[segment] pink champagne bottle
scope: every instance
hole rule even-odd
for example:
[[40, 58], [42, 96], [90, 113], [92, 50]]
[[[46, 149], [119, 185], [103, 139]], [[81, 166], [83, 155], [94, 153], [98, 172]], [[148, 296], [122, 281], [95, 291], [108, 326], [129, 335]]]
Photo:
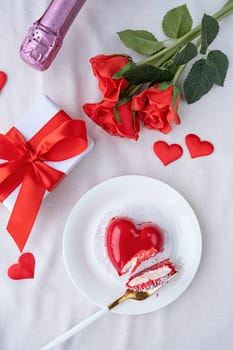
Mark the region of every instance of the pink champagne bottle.
[[86, 0], [53, 0], [50, 4], [41, 18], [32, 24], [20, 48], [20, 56], [25, 62], [37, 70], [44, 71], [51, 65], [62, 45], [65, 36], [72, 23], [82, 7]]

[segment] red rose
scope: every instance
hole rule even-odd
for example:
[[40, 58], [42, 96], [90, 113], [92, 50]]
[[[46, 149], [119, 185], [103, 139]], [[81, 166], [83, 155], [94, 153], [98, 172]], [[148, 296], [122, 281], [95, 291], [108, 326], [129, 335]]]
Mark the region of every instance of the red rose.
[[121, 90], [128, 84], [126, 80], [122, 78], [118, 79], [113, 79], [112, 76], [125, 65], [131, 60], [128, 57], [119, 55], [98, 55], [91, 58], [90, 61], [94, 75], [98, 78], [99, 88], [103, 94], [105, 100], [117, 102], [118, 98]]
[[132, 104], [132, 109], [137, 112], [138, 117], [143, 121], [145, 126], [149, 129], [159, 130], [164, 133], [168, 133], [171, 129], [170, 122], [175, 122], [173, 123], [180, 124], [180, 119], [177, 110], [180, 98], [180, 93], [177, 97], [173, 105], [173, 99], [174, 87], [170, 86], [164, 90], [159, 90], [158, 88], [159, 84], [157, 84], [152, 87], [145, 90], [141, 93], [133, 97]]
[[131, 107], [131, 101], [126, 102], [128, 103], [123, 104], [118, 108], [118, 112], [120, 116], [120, 121], [118, 122], [115, 117], [114, 112], [115, 103], [116, 102], [112, 103], [108, 101], [104, 100], [100, 103], [88, 104], [84, 104], [83, 108], [86, 114], [97, 124], [101, 127], [107, 132], [112, 135], [130, 138], [137, 140], [138, 138], [138, 134], [140, 127], [139, 122], [135, 119], [135, 126]]

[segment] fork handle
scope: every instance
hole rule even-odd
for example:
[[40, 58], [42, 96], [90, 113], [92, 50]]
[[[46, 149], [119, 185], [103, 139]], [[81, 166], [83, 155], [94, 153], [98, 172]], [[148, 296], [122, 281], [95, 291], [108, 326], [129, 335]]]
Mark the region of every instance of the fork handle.
[[133, 293], [129, 290], [125, 290], [127, 291], [121, 296], [110, 304], [108, 305], [108, 309], [110, 310], [119, 304], [128, 299], [133, 298], [133, 299], [135, 298]]
[[99, 318], [107, 312], [110, 310], [107, 308], [105, 308], [98, 311], [97, 312], [81, 322], [66, 332], [56, 338], [46, 345], [41, 348], [40, 350], [48, 350], [52, 349], [63, 342], [70, 338], [80, 331], [93, 322], [97, 319]]

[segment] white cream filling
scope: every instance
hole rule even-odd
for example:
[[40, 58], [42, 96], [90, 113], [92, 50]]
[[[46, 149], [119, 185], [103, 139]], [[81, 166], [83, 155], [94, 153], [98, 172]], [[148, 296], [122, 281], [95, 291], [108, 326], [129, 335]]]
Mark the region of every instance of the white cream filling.
[[150, 270], [141, 275], [136, 277], [132, 279], [129, 283], [130, 286], [133, 286], [141, 284], [146, 283], [150, 280], [154, 280], [165, 277], [171, 272], [171, 268], [168, 266], [164, 266], [154, 270]]
[[122, 273], [126, 273], [126, 272], [130, 273], [133, 269], [137, 263], [137, 257], [132, 258], [129, 262], [128, 262], [125, 264], [122, 270]]

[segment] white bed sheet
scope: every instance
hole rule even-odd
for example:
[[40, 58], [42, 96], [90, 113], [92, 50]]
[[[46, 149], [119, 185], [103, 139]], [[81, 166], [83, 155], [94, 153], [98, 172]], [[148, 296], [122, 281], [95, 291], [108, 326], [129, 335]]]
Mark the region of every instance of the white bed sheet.
[[[8, 73], [8, 82], [0, 94], [0, 132], [4, 133], [21, 118], [41, 94], [46, 94], [73, 116], [86, 120], [89, 135], [94, 139], [95, 147], [44, 202], [32, 233], [25, 250], [33, 252], [36, 258], [35, 279], [16, 281], [7, 278], [7, 268], [18, 259], [19, 251], [5, 229], [9, 216], [8, 210], [1, 204], [0, 209], [0, 350], [36, 350], [63, 332], [97, 311], [97, 307], [79, 293], [70, 280], [65, 268], [62, 249], [63, 229], [71, 209], [86, 191], [102, 181], [119, 175], [134, 174], [150, 176], [166, 182], [180, 192], [190, 203], [198, 217], [203, 235], [203, 254], [199, 270], [191, 285], [179, 299], [164, 309], [146, 315], [126, 316], [109, 313], [58, 348], [70, 350], [104, 349], [119, 350], [136, 349], [179, 350], [214, 349], [231, 350], [233, 346], [232, 328], [233, 318], [233, 272], [233, 229], [233, 144], [232, 140], [233, 120], [233, 66], [232, 17], [224, 20], [221, 25], [221, 30], [213, 46], [224, 51], [228, 56], [230, 64], [224, 88], [214, 87], [209, 94], [190, 107], [183, 100], [180, 105], [181, 125], [175, 126], [172, 132], [165, 136], [155, 131], [143, 130], [137, 142], [110, 136], [88, 119], [82, 110], [82, 103], [99, 101], [101, 97], [89, 63], [89, 58], [100, 53], [134, 53], [124, 47], [115, 33], [125, 29], [144, 29], [154, 32], [157, 37], [162, 37], [161, 20], [166, 11], [183, 2], [171, 0], [158, 1], [154, 0], [139, 1], [131, 0], [120, 1], [100, 0], [88, 0], [73, 24], [55, 61], [46, 72], [35, 71], [19, 58], [19, 47], [30, 24], [40, 16], [50, 1], [0, 0], [0, 69]], [[159, 139], [179, 144], [185, 149], [182, 158], [166, 167], [153, 154], [153, 143]], [[184, 138], [189, 133], [195, 133], [215, 144], [214, 155], [191, 160], [186, 148]], [[196, 25], [204, 13], [212, 14], [223, 4], [223, 0], [186, 0]]]

